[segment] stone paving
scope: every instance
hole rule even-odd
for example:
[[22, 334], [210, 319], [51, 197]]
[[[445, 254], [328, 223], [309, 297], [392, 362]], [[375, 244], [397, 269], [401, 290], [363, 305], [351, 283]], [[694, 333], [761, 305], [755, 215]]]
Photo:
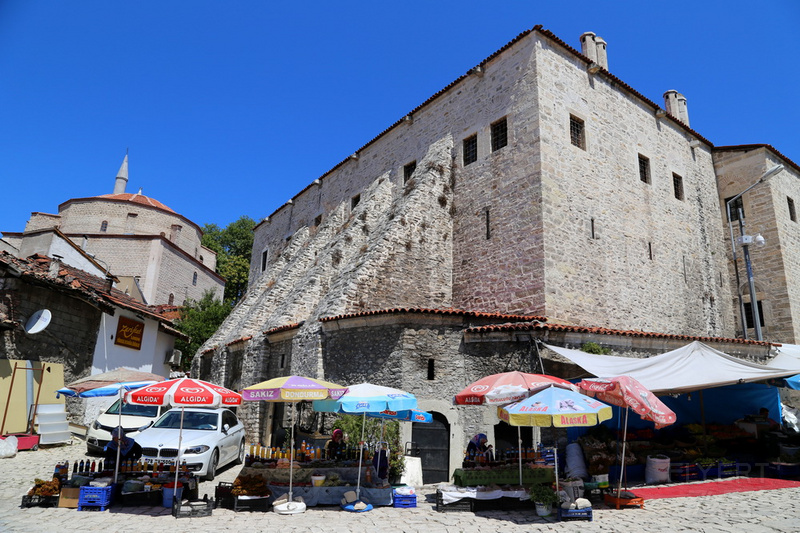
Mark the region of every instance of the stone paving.
[[[58, 461], [86, 459], [84, 442], [76, 439], [73, 445], [44, 447], [36, 451], [21, 451], [13, 458], [0, 459], [0, 532], [75, 531], [137, 532], [162, 530], [202, 532], [242, 531], [323, 532], [500, 532], [560, 531], [607, 532], [670, 532], [687, 531], [747, 533], [800, 531], [800, 515], [794, 505], [800, 498], [800, 489], [789, 489], [735, 493], [717, 496], [648, 500], [643, 508], [617, 510], [595, 505], [593, 521], [557, 522], [554, 517], [538, 518], [533, 508], [512, 511], [436, 512], [434, 486], [419, 487], [417, 508], [378, 507], [365, 513], [350, 513], [333, 506], [311, 507], [303, 514], [284, 516], [269, 512], [236, 512], [225, 509], [214, 509], [212, 516], [175, 519], [169, 509], [159, 506], [137, 507], [114, 505], [104, 512], [59, 508], [21, 507], [21, 498], [33, 484], [34, 478], [48, 478]], [[232, 482], [241, 467], [233, 466], [225, 469], [214, 482], [201, 482], [199, 493], [213, 498], [215, 487], [219, 481]]]

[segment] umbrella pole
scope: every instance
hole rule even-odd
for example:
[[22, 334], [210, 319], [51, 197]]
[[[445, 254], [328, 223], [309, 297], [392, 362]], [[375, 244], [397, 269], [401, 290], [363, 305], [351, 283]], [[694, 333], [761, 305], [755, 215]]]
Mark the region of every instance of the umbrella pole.
[[365, 427], [366, 411], [362, 415], [362, 423], [361, 440], [359, 443], [359, 463], [357, 479], [357, 498], [360, 502], [360, 484], [362, 464], [363, 455], [363, 451], [364, 431]]
[[522, 447], [521, 430], [521, 426], [517, 426], [518, 428], [518, 447], [519, 469], [519, 484], [522, 485]]
[[554, 455], [554, 468], [555, 480], [556, 492], [559, 492], [559, 484], [558, 461], [558, 450], [557, 445], [553, 447]]
[[295, 405], [292, 405], [292, 410], [290, 420], [291, 425], [290, 434], [290, 447], [289, 451], [290, 459], [290, 476], [289, 485], [288, 502], [293, 502], [293, 471], [294, 449], [294, 430], [295, 410]]
[[182, 453], [182, 432], [184, 424], [184, 419], [185, 407], [182, 406], [181, 411], [181, 417], [179, 434], [179, 438], [178, 453], [176, 458], [175, 481], [173, 491], [173, 506], [177, 497], [178, 491], [178, 479], [180, 468], [180, 460]]
[[[623, 433], [623, 441], [621, 463], [620, 475], [618, 483], [618, 490], [616, 496], [619, 499], [621, 491], [623, 477], [625, 474], [625, 460], [628, 420], [629, 411], [629, 407], [626, 406], [625, 419]], [[627, 488], [627, 482], [626, 484], [626, 490]]]
[[[117, 484], [118, 480], [119, 467], [120, 459], [120, 447], [118, 442], [117, 444], [114, 480], [114, 484]], [[121, 415], [123, 400], [122, 388], [121, 386], [119, 391], [120, 395], [120, 403], [118, 407], [118, 427], [122, 428], [121, 427]], [[113, 434], [112, 436], [112, 442], [113, 440]]]

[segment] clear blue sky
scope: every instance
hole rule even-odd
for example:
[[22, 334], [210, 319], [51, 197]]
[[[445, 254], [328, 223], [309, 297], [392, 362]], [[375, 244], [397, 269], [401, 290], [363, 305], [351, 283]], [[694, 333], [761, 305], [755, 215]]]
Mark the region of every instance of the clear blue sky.
[[796, 62], [800, 2], [793, 0], [555, 1], [423, 0], [384, 1], [160, 0], [114, 1], [0, 0], [0, 231], [22, 231], [32, 211], [54, 213], [66, 199], [112, 193], [115, 174], [129, 148], [129, 192], [144, 191], [200, 225], [211, 222], [223, 227], [244, 215], [260, 220], [419, 104], [526, 30], [540, 23], [577, 50], [582, 32], [590, 30], [607, 40], [610, 71], [654, 102], [663, 103], [662, 93], [673, 88], [687, 97], [692, 128], [716, 145], [768, 143], [800, 164], [800, 70]]

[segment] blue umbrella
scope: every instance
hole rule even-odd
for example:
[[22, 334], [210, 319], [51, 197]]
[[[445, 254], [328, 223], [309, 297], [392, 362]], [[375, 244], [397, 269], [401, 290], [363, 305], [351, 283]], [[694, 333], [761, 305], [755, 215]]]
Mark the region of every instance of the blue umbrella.
[[[417, 408], [417, 400], [415, 396], [407, 392], [398, 389], [367, 383], [349, 386], [347, 392], [335, 400], [314, 400], [313, 405], [314, 411], [323, 412], [354, 414], [361, 414], [364, 419], [368, 416], [381, 418], [375, 414], [387, 411], [405, 411]], [[359, 474], [357, 478], [357, 498], [360, 498], [360, 476], [363, 454], [359, 452]], [[364, 425], [362, 422], [362, 432], [361, 441], [364, 441]]]

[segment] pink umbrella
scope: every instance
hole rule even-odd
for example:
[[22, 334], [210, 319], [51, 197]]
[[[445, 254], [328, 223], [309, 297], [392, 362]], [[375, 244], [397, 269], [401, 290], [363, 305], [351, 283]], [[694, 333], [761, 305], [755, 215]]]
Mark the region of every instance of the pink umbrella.
[[182, 452], [182, 435], [184, 412], [184, 407], [189, 406], [215, 407], [240, 405], [242, 401], [241, 395], [224, 387], [192, 378], [179, 378], [146, 386], [126, 393], [124, 397], [124, 402], [140, 405], [170, 405], [182, 408], [178, 447], [178, 455], [176, 459], [175, 480], [175, 489], [173, 493], [173, 503], [177, 496], [177, 491], [179, 468]]
[[512, 371], [487, 376], [469, 385], [457, 394], [454, 399], [455, 405], [477, 405], [481, 404], [496, 405], [502, 405], [522, 400], [534, 393], [547, 388], [553, 385], [564, 389], [576, 390], [575, 386], [568, 381], [553, 376]]
[[642, 419], [654, 422], [657, 429], [673, 424], [676, 420], [676, 414], [671, 410], [649, 390], [633, 377], [629, 376], [619, 376], [610, 378], [596, 379], [585, 379], [578, 383], [578, 387], [586, 394], [607, 403], [626, 408], [624, 425], [621, 467], [617, 496], [621, 491], [623, 474], [625, 470], [625, 452], [627, 437], [628, 415], [630, 408], [640, 415]]

